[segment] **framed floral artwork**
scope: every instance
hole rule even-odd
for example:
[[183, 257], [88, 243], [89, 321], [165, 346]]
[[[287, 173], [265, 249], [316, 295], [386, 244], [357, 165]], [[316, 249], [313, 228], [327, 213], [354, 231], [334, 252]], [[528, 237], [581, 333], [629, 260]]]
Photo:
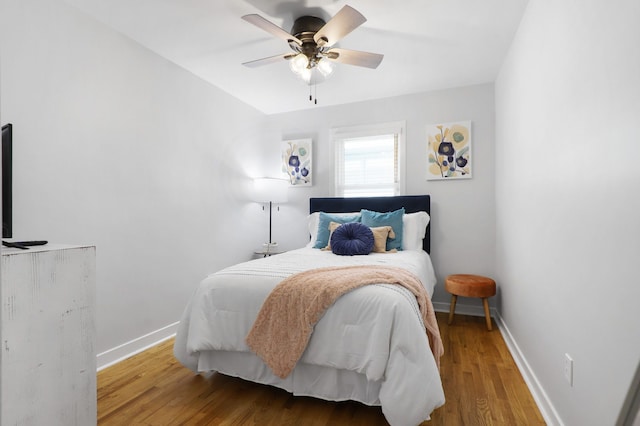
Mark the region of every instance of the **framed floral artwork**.
[[432, 125], [427, 126], [427, 141], [428, 145], [427, 152], [428, 157], [427, 170], [427, 180], [468, 179], [472, 177], [471, 126], [471, 121], [457, 122]]
[[300, 139], [298, 140], [289, 140], [283, 142], [282, 159], [282, 170], [287, 176], [292, 186], [312, 186], [312, 139]]

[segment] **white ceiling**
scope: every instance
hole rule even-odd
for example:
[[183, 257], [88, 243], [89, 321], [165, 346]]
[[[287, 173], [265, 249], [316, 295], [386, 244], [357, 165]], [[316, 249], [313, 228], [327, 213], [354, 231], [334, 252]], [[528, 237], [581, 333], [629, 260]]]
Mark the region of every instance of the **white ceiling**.
[[386, 0], [211, 0], [65, 0], [137, 42], [241, 100], [268, 114], [316, 107], [309, 99], [309, 88], [292, 74], [286, 61], [251, 69], [240, 64], [244, 62], [291, 51], [285, 42], [240, 19], [245, 14], [256, 13], [289, 32], [295, 18], [304, 15], [316, 15], [327, 21], [347, 3], [368, 18], [366, 22], [335, 45], [343, 48], [384, 54], [384, 59], [376, 70], [338, 63], [333, 76], [315, 88], [319, 107], [489, 82], [494, 81], [527, 4], [527, 0], [407, 0], [393, 2]]

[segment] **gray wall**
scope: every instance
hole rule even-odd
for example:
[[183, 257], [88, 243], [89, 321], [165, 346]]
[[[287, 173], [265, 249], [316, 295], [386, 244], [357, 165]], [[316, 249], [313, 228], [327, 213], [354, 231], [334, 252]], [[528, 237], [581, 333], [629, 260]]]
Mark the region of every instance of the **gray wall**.
[[262, 241], [256, 230], [263, 225], [258, 204], [247, 202], [249, 177], [262, 172], [260, 140], [265, 116], [62, 2], [42, 0], [3, 0], [0, 26], [1, 60], [0, 77], [2, 122], [14, 124], [14, 238], [19, 239], [44, 239], [59, 243], [95, 244], [97, 248], [97, 348], [99, 353], [176, 322], [198, 282], [210, 272], [251, 257], [252, 249]]
[[[274, 231], [277, 235], [276, 240], [290, 247], [298, 247], [307, 241], [308, 233], [299, 220], [308, 212], [308, 197], [313, 196], [334, 196], [334, 147], [330, 135], [331, 128], [399, 121], [406, 121], [406, 194], [430, 194], [432, 198], [432, 256], [439, 283], [434, 295], [436, 307], [447, 309], [450, 296], [443, 289], [443, 277], [453, 273], [477, 273], [492, 276], [495, 269], [494, 145], [494, 101], [492, 84], [480, 85], [325, 108], [269, 116], [269, 129], [265, 141], [277, 149], [282, 139], [313, 138], [314, 172], [314, 183], [312, 187], [293, 188], [289, 190], [290, 201], [282, 207], [274, 222]], [[446, 181], [426, 181], [427, 151], [426, 126], [432, 124], [466, 120], [472, 121], [473, 178], [468, 180]], [[474, 299], [465, 300], [460, 298], [461, 311], [468, 305], [481, 310], [479, 301]], [[329, 90], [329, 81], [322, 90]]]
[[[613, 425], [640, 358], [640, 321], [636, 310], [640, 294], [637, 263], [640, 258], [640, 168], [636, 167], [640, 154], [640, 52], [637, 43], [640, 38], [640, 4], [636, 1], [530, 2], [496, 84], [496, 167], [497, 277], [501, 287], [500, 311], [543, 392], [552, 403], [549, 412], [566, 425]], [[574, 387], [566, 382], [562, 371], [565, 352], [574, 359]]]
[[[496, 276], [500, 293], [494, 300], [554, 419], [567, 424], [611, 424], [617, 415], [640, 355], [635, 307], [640, 297], [634, 266], [640, 252], [638, 219], [640, 173], [634, 162], [640, 157], [638, 138], [640, 56], [635, 42], [640, 39], [637, 2], [620, 0], [610, 3], [531, 2], [495, 86], [488, 84], [267, 117], [61, 2], [0, 0], [0, 110], [3, 122], [14, 123], [15, 234], [18, 239], [43, 239], [63, 243], [95, 243], [98, 257], [98, 352], [109, 349], [176, 322], [191, 292], [205, 274], [250, 257], [252, 249], [267, 239], [267, 216], [250, 198], [250, 177], [278, 174], [282, 139], [312, 137], [314, 144], [314, 187], [289, 189], [290, 201], [274, 214], [274, 238], [285, 248], [297, 248], [306, 242], [307, 197], [333, 195], [333, 148], [329, 132], [334, 127], [406, 120], [407, 135], [407, 193], [433, 195], [433, 258], [440, 284], [433, 299], [443, 308], [449, 301], [441, 280], [448, 273], [472, 272]], [[458, 120], [472, 120], [474, 178], [460, 181], [426, 181], [426, 124]], [[575, 359], [574, 386], [570, 387], [561, 376], [565, 352]], [[477, 300], [460, 301], [474, 307]]]
[[[280, 142], [285, 138], [312, 137], [314, 142], [314, 187], [289, 189], [290, 202], [274, 213], [274, 239], [287, 249], [303, 246], [308, 238], [304, 224], [310, 196], [333, 196], [333, 148], [329, 135], [331, 127], [405, 120], [407, 133], [407, 194], [430, 193], [433, 197], [433, 257], [440, 284], [434, 297], [444, 305], [449, 301], [441, 286], [443, 276], [456, 272], [494, 273], [493, 168], [494, 145], [493, 88], [490, 84], [267, 117], [62, 2], [2, 0], [2, 13], [0, 78], [2, 122], [14, 123], [14, 216], [16, 239], [43, 239], [64, 243], [96, 244], [98, 259], [98, 353], [103, 352], [175, 323], [195, 286], [206, 274], [250, 257], [253, 249], [267, 239], [267, 215], [250, 198], [250, 177], [280, 175]], [[472, 120], [474, 179], [452, 182], [426, 181], [426, 125], [457, 120]]]

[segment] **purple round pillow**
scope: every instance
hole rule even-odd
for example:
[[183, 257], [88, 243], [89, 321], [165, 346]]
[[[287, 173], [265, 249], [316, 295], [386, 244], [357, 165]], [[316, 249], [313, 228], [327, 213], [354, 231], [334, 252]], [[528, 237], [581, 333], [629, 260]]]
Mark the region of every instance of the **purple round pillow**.
[[372, 230], [367, 226], [357, 222], [343, 224], [334, 230], [331, 236], [330, 243], [331, 249], [334, 254], [341, 255], [367, 255], [373, 250], [374, 244], [374, 236]]

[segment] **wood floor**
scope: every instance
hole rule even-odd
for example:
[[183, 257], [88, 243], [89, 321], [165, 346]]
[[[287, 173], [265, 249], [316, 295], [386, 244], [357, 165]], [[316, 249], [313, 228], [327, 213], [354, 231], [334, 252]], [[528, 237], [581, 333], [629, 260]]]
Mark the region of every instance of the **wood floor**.
[[[297, 425], [368, 425], [388, 425], [379, 407], [370, 407], [354, 402], [334, 403], [306, 397], [295, 397], [280, 389], [252, 383], [219, 374], [196, 375], [176, 362], [172, 353], [172, 339], [98, 373], [98, 425]], [[544, 421], [510, 354], [498, 329], [488, 332], [483, 317], [456, 315], [452, 325], [447, 325], [447, 313], [436, 313], [446, 353], [440, 361], [446, 404], [432, 412], [432, 419], [421, 425], [544, 425]]]

